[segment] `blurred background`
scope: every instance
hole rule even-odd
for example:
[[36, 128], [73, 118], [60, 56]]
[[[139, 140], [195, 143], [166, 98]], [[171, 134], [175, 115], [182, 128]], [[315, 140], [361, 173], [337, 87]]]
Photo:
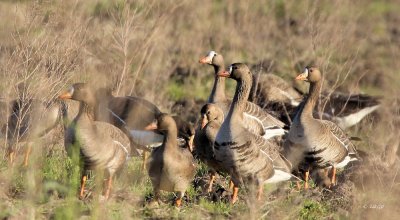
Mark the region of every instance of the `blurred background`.
[[[2, 0], [0, 4], [0, 77], [1, 125], [7, 121], [9, 102], [21, 96], [21, 85], [24, 96], [50, 101], [74, 82], [92, 82], [98, 85], [111, 87], [116, 96], [130, 95], [144, 97], [157, 105], [162, 111], [185, 115], [191, 107], [172, 108], [177, 103], [193, 103], [205, 101], [210, 93], [214, 78], [212, 67], [198, 63], [199, 58], [212, 49], [224, 56], [226, 65], [236, 62], [243, 62], [251, 66], [254, 73], [265, 74], [269, 73], [276, 74], [303, 91], [308, 91], [305, 83], [295, 84], [294, 78], [305, 66], [310, 64], [318, 66], [324, 75], [323, 90], [327, 92], [361, 93], [381, 97], [381, 106], [378, 111], [347, 131], [351, 135], [362, 138], [356, 144], [359, 149], [367, 153], [372, 162], [364, 179], [354, 183], [348, 200], [333, 204], [306, 194], [300, 202], [290, 195], [276, 202], [268, 202], [255, 215], [240, 205], [234, 206], [198, 201], [186, 210], [195, 209], [197, 218], [226, 217], [233, 218], [248, 214], [253, 217], [305, 218], [348, 218], [356, 216], [371, 219], [384, 216], [390, 219], [400, 215], [395, 209], [400, 197], [397, 148], [399, 143], [400, 50], [400, 3], [396, 0], [362, 0], [351, 1], [329, 0], [308, 1], [260, 0], [255, 1], [193, 0], [174, 1], [138, 0], [65, 0], [12, 1]], [[28, 172], [18, 167], [9, 168], [6, 161], [0, 162], [0, 218], [75, 218], [85, 216], [110, 218], [171, 217], [188, 217], [178, 211], [163, 213], [148, 210], [141, 205], [143, 199], [151, 190], [147, 177], [140, 172], [135, 160], [130, 164], [129, 177], [116, 189], [118, 197], [103, 210], [99, 206], [76, 201], [74, 191], [69, 190], [71, 183], [70, 165], [63, 150], [62, 126], [39, 144]], [[1, 157], [6, 158], [6, 140], [1, 140]], [[228, 80], [229, 93], [233, 95], [235, 84]], [[385, 205], [382, 209], [368, 207], [374, 205]], [[196, 119], [190, 116], [189, 121], [196, 124]]]

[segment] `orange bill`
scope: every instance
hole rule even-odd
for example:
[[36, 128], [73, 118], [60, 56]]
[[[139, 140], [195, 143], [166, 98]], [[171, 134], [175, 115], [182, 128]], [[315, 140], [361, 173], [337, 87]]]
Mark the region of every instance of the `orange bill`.
[[294, 79], [299, 80], [304, 80], [302, 81], [307, 80], [307, 76], [303, 73], [300, 74]]
[[225, 70], [226, 71], [224, 71], [217, 73], [218, 76], [223, 77], [229, 77], [230, 75], [230, 73], [229, 72]]
[[66, 92], [65, 92], [58, 97], [58, 98], [63, 99], [71, 99], [72, 98], [72, 94], [68, 91]]
[[156, 130], [158, 127], [157, 126], [157, 122], [152, 122], [152, 123], [148, 125], [143, 129], [148, 131], [152, 130]]

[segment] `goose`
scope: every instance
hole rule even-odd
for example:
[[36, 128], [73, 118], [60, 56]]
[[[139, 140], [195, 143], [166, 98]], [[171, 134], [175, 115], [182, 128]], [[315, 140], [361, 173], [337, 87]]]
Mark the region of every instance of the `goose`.
[[274, 74], [261, 74], [258, 76], [253, 77], [253, 85], [250, 94], [249, 100], [254, 102], [262, 107], [266, 106], [267, 107], [272, 104], [280, 103], [286, 106], [291, 106], [295, 107], [299, 105], [303, 98], [302, 94], [282, 78]]
[[95, 98], [87, 87], [80, 85], [73, 85], [70, 89], [59, 96], [60, 99], [70, 99], [80, 102], [79, 112], [67, 129], [65, 135], [65, 147], [70, 157], [75, 157], [74, 152], [80, 152], [80, 157], [83, 162], [83, 172], [81, 178], [81, 185], [79, 197], [84, 199], [84, 190], [87, 177], [86, 170], [104, 170], [107, 175], [107, 181], [104, 192], [104, 198], [108, 200], [110, 193], [114, 174], [122, 167], [130, 156], [129, 147], [130, 142], [128, 137], [118, 128], [106, 122], [95, 121]]
[[57, 100], [51, 101], [42, 101], [37, 99], [29, 98], [25, 99], [22, 98], [11, 101], [11, 112], [5, 124], [3, 125], [1, 130], [2, 136], [7, 136], [7, 153], [9, 158], [9, 162], [13, 164], [15, 157], [15, 148], [18, 143], [27, 143], [27, 148], [25, 152], [23, 165], [27, 166], [32, 148], [32, 144], [39, 138], [43, 137], [47, 134], [60, 123], [62, 118], [66, 111], [65, 103]]
[[257, 198], [260, 199], [262, 194], [263, 184], [284, 181], [292, 178], [290, 171], [292, 166], [278, 151], [278, 146], [260, 136], [249, 131], [245, 126], [244, 112], [252, 82], [252, 75], [247, 65], [240, 63], [234, 63], [229, 67], [229, 71], [222, 71], [217, 74], [221, 77], [228, 77], [234, 79], [237, 83], [235, 94], [231, 105], [229, 111], [218, 132], [216, 138], [214, 145], [214, 151], [216, 160], [222, 164], [225, 170], [228, 170], [234, 185], [233, 193], [231, 202], [236, 203], [239, 187], [246, 183], [255, 183], [258, 189]]
[[[254, 133], [262, 136], [267, 139], [276, 136], [280, 136], [286, 133], [283, 128], [285, 124], [271, 115], [265, 111], [259, 106], [253, 103], [246, 100], [244, 103], [244, 120], [246, 121], [245, 125], [247, 129]], [[219, 54], [214, 51], [210, 51], [207, 55], [198, 61], [203, 64], [208, 64], [213, 66], [215, 71], [215, 78], [213, 88], [208, 100], [209, 103], [214, 103], [218, 105], [223, 111], [226, 116], [227, 113], [231, 105], [232, 101], [226, 98], [225, 93], [225, 78], [218, 75], [225, 70], [224, 66], [223, 57]]]
[[[139, 155], [138, 149], [143, 150], [143, 170], [145, 168], [147, 153], [152, 148], [161, 145], [164, 136], [160, 133], [152, 131], [145, 131], [144, 128], [155, 120], [162, 112], [152, 103], [142, 98], [130, 96], [117, 97], [113, 96], [111, 90], [106, 88], [92, 88], [88, 83], [77, 83], [72, 85], [75, 87], [85, 87], [87, 92], [92, 94], [95, 98], [95, 120], [100, 121], [107, 122], [119, 128], [129, 137], [131, 144], [131, 150], [134, 155]], [[179, 123], [179, 139], [182, 146], [187, 145], [192, 148], [194, 133], [194, 129], [191, 124], [181, 119], [177, 116], [173, 116]]]
[[[347, 94], [339, 92], [331, 92], [333, 93], [322, 92], [317, 103], [318, 108], [314, 110], [313, 116], [335, 122], [341, 129], [346, 129], [355, 125], [361, 121], [365, 117], [375, 111], [380, 107], [379, 97], [376, 97], [363, 94]], [[301, 109], [300, 105], [302, 102], [304, 94], [299, 91], [280, 77], [273, 74], [263, 74], [255, 78], [251, 92], [249, 100], [277, 114], [281, 120], [287, 124], [290, 124], [298, 109]]]
[[301, 163], [301, 166], [305, 166], [305, 188], [308, 188], [309, 169], [314, 167], [319, 168], [333, 168], [331, 180], [332, 186], [337, 182], [335, 177], [337, 168], [342, 168], [350, 162], [358, 159], [357, 151], [354, 146], [341, 128], [331, 121], [316, 119], [312, 114], [320, 93], [322, 82], [322, 75], [318, 68], [314, 67], [306, 67], [303, 73], [302, 73], [295, 78], [310, 83], [309, 95], [301, 109], [295, 117], [284, 145], [287, 157], [293, 164], [297, 164]]
[[[221, 109], [217, 105], [210, 103], [204, 105], [201, 109], [201, 118], [199, 127], [195, 133], [194, 144], [194, 153], [200, 161], [204, 162], [211, 170], [210, 175], [210, 180], [207, 188], [207, 192], [211, 192], [214, 180], [215, 180], [216, 172], [221, 172], [228, 173], [219, 162], [215, 159], [214, 150], [214, 144], [216, 136], [224, 119], [224, 115]], [[230, 188], [234, 186], [230, 183]]]
[[187, 148], [182, 148], [178, 146], [177, 137], [177, 128], [174, 119], [169, 115], [163, 113], [157, 117], [156, 121], [146, 127], [147, 130], [152, 130], [156, 129], [164, 134], [163, 142], [161, 146], [153, 150], [149, 158], [147, 168], [148, 166], [148, 173], [150, 177], [154, 191], [154, 202], [158, 203], [160, 194], [160, 190], [172, 192], [179, 192], [178, 197], [175, 202], [175, 206], [181, 206], [183, 197], [185, 192], [194, 178], [196, 168], [192, 154]]
[[335, 92], [331, 94], [326, 93], [322, 93], [317, 104], [319, 111], [314, 112], [315, 117], [317, 117], [335, 122], [341, 129], [346, 129], [351, 127], [357, 124], [364, 118], [368, 115], [377, 110], [380, 106], [380, 97], [376, 97], [364, 94], [346, 94], [338, 92]]

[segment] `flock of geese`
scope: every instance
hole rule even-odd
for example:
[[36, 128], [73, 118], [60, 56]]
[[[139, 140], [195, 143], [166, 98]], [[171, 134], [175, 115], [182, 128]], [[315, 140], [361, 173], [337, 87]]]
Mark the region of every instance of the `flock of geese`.
[[[115, 173], [120, 170], [131, 156], [143, 155], [143, 168], [146, 167], [154, 189], [154, 198], [151, 203], [159, 203], [160, 190], [179, 193], [175, 202], [176, 206], [181, 206], [183, 195], [194, 179], [196, 168], [195, 158], [206, 164], [210, 171], [210, 179], [206, 190], [211, 193], [217, 173], [224, 173], [230, 176], [231, 203], [236, 203], [240, 187], [250, 189], [250, 193], [261, 200], [264, 184], [291, 181], [304, 182], [304, 189], [309, 187], [310, 169], [324, 169], [329, 176], [331, 186], [336, 184], [336, 169], [345, 167], [349, 162], [360, 159], [354, 145], [343, 130], [352, 126], [379, 107], [378, 99], [364, 95], [330, 94], [326, 107], [322, 114], [314, 109], [323, 96], [321, 89], [323, 76], [317, 67], [305, 67], [304, 72], [295, 78], [310, 83], [309, 94], [304, 99], [302, 94], [276, 75], [268, 74], [256, 80], [247, 65], [242, 63], [234, 63], [225, 68], [222, 55], [212, 51], [198, 61], [203, 64], [208, 64], [214, 67], [214, 85], [206, 104], [201, 108], [199, 124], [195, 130], [190, 123], [179, 117], [164, 113], [152, 103], [142, 98], [129, 96], [115, 97], [110, 89], [96, 87], [87, 83], [77, 83], [72, 85], [69, 90], [59, 95], [59, 99], [45, 103], [34, 99], [13, 101], [10, 115], [1, 132], [7, 135], [8, 145], [8, 158], [12, 164], [15, 159], [16, 142], [27, 142], [28, 146], [24, 159], [24, 165], [27, 166], [32, 143], [56, 127], [58, 121], [64, 121], [65, 131], [65, 149], [70, 157], [78, 156], [83, 165], [79, 197], [84, 198], [88, 170], [105, 170], [107, 180], [103, 190], [104, 199], [109, 198]], [[74, 100], [79, 102], [79, 112], [73, 120], [67, 123], [69, 111], [64, 100]], [[228, 78], [236, 81], [236, 90], [232, 100], [225, 95], [225, 81]], [[277, 105], [283, 106], [285, 111], [278, 110]], [[293, 175], [300, 172], [305, 175]]]

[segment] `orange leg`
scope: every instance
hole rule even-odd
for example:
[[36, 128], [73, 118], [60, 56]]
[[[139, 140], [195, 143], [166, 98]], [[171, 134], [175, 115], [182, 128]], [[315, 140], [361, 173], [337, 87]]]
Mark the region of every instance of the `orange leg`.
[[145, 172], [146, 168], [147, 156], [147, 151], [144, 150], [142, 155], [143, 161], [142, 167], [142, 171]]
[[329, 168], [325, 168], [324, 171], [324, 175], [326, 178], [329, 174]]
[[32, 148], [31, 144], [28, 144], [27, 151], [26, 149], [24, 160], [24, 166], [27, 167], [28, 165], [29, 156], [31, 152]]
[[257, 200], [260, 201], [261, 201], [262, 196], [263, 192], [263, 186], [261, 183], [258, 188], [257, 196]]
[[233, 192], [231, 200], [231, 204], [234, 204], [238, 199], [238, 192], [239, 188], [237, 186], [233, 188]]
[[309, 188], [308, 182], [309, 178], [309, 171], [308, 169], [305, 173], [305, 183], [304, 188], [307, 189]]
[[234, 184], [232, 180], [230, 180], [229, 185], [229, 191], [233, 191], [234, 187]]
[[179, 197], [175, 200], [175, 204], [177, 207], [181, 207], [182, 203], [182, 199], [184, 195], [184, 192], [179, 192]]
[[107, 198], [108, 200], [111, 190], [112, 182], [112, 178], [113, 178], [111, 174], [107, 181], [106, 190], [104, 195], [106, 200]]
[[332, 173], [331, 184], [332, 186], [336, 185], [336, 167], [333, 167]]
[[213, 182], [214, 182], [216, 177], [214, 172], [213, 171], [210, 175], [210, 179], [207, 191], [208, 193], [212, 191]]
[[87, 180], [87, 176], [85, 175], [82, 176], [81, 184], [80, 195], [79, 194], [80, 199], [83, 199], [84, 195], [84, 188]]
[[300, 192], [301, 188], [300, 181], [296, 181], [297, 190], [299, 190]]

